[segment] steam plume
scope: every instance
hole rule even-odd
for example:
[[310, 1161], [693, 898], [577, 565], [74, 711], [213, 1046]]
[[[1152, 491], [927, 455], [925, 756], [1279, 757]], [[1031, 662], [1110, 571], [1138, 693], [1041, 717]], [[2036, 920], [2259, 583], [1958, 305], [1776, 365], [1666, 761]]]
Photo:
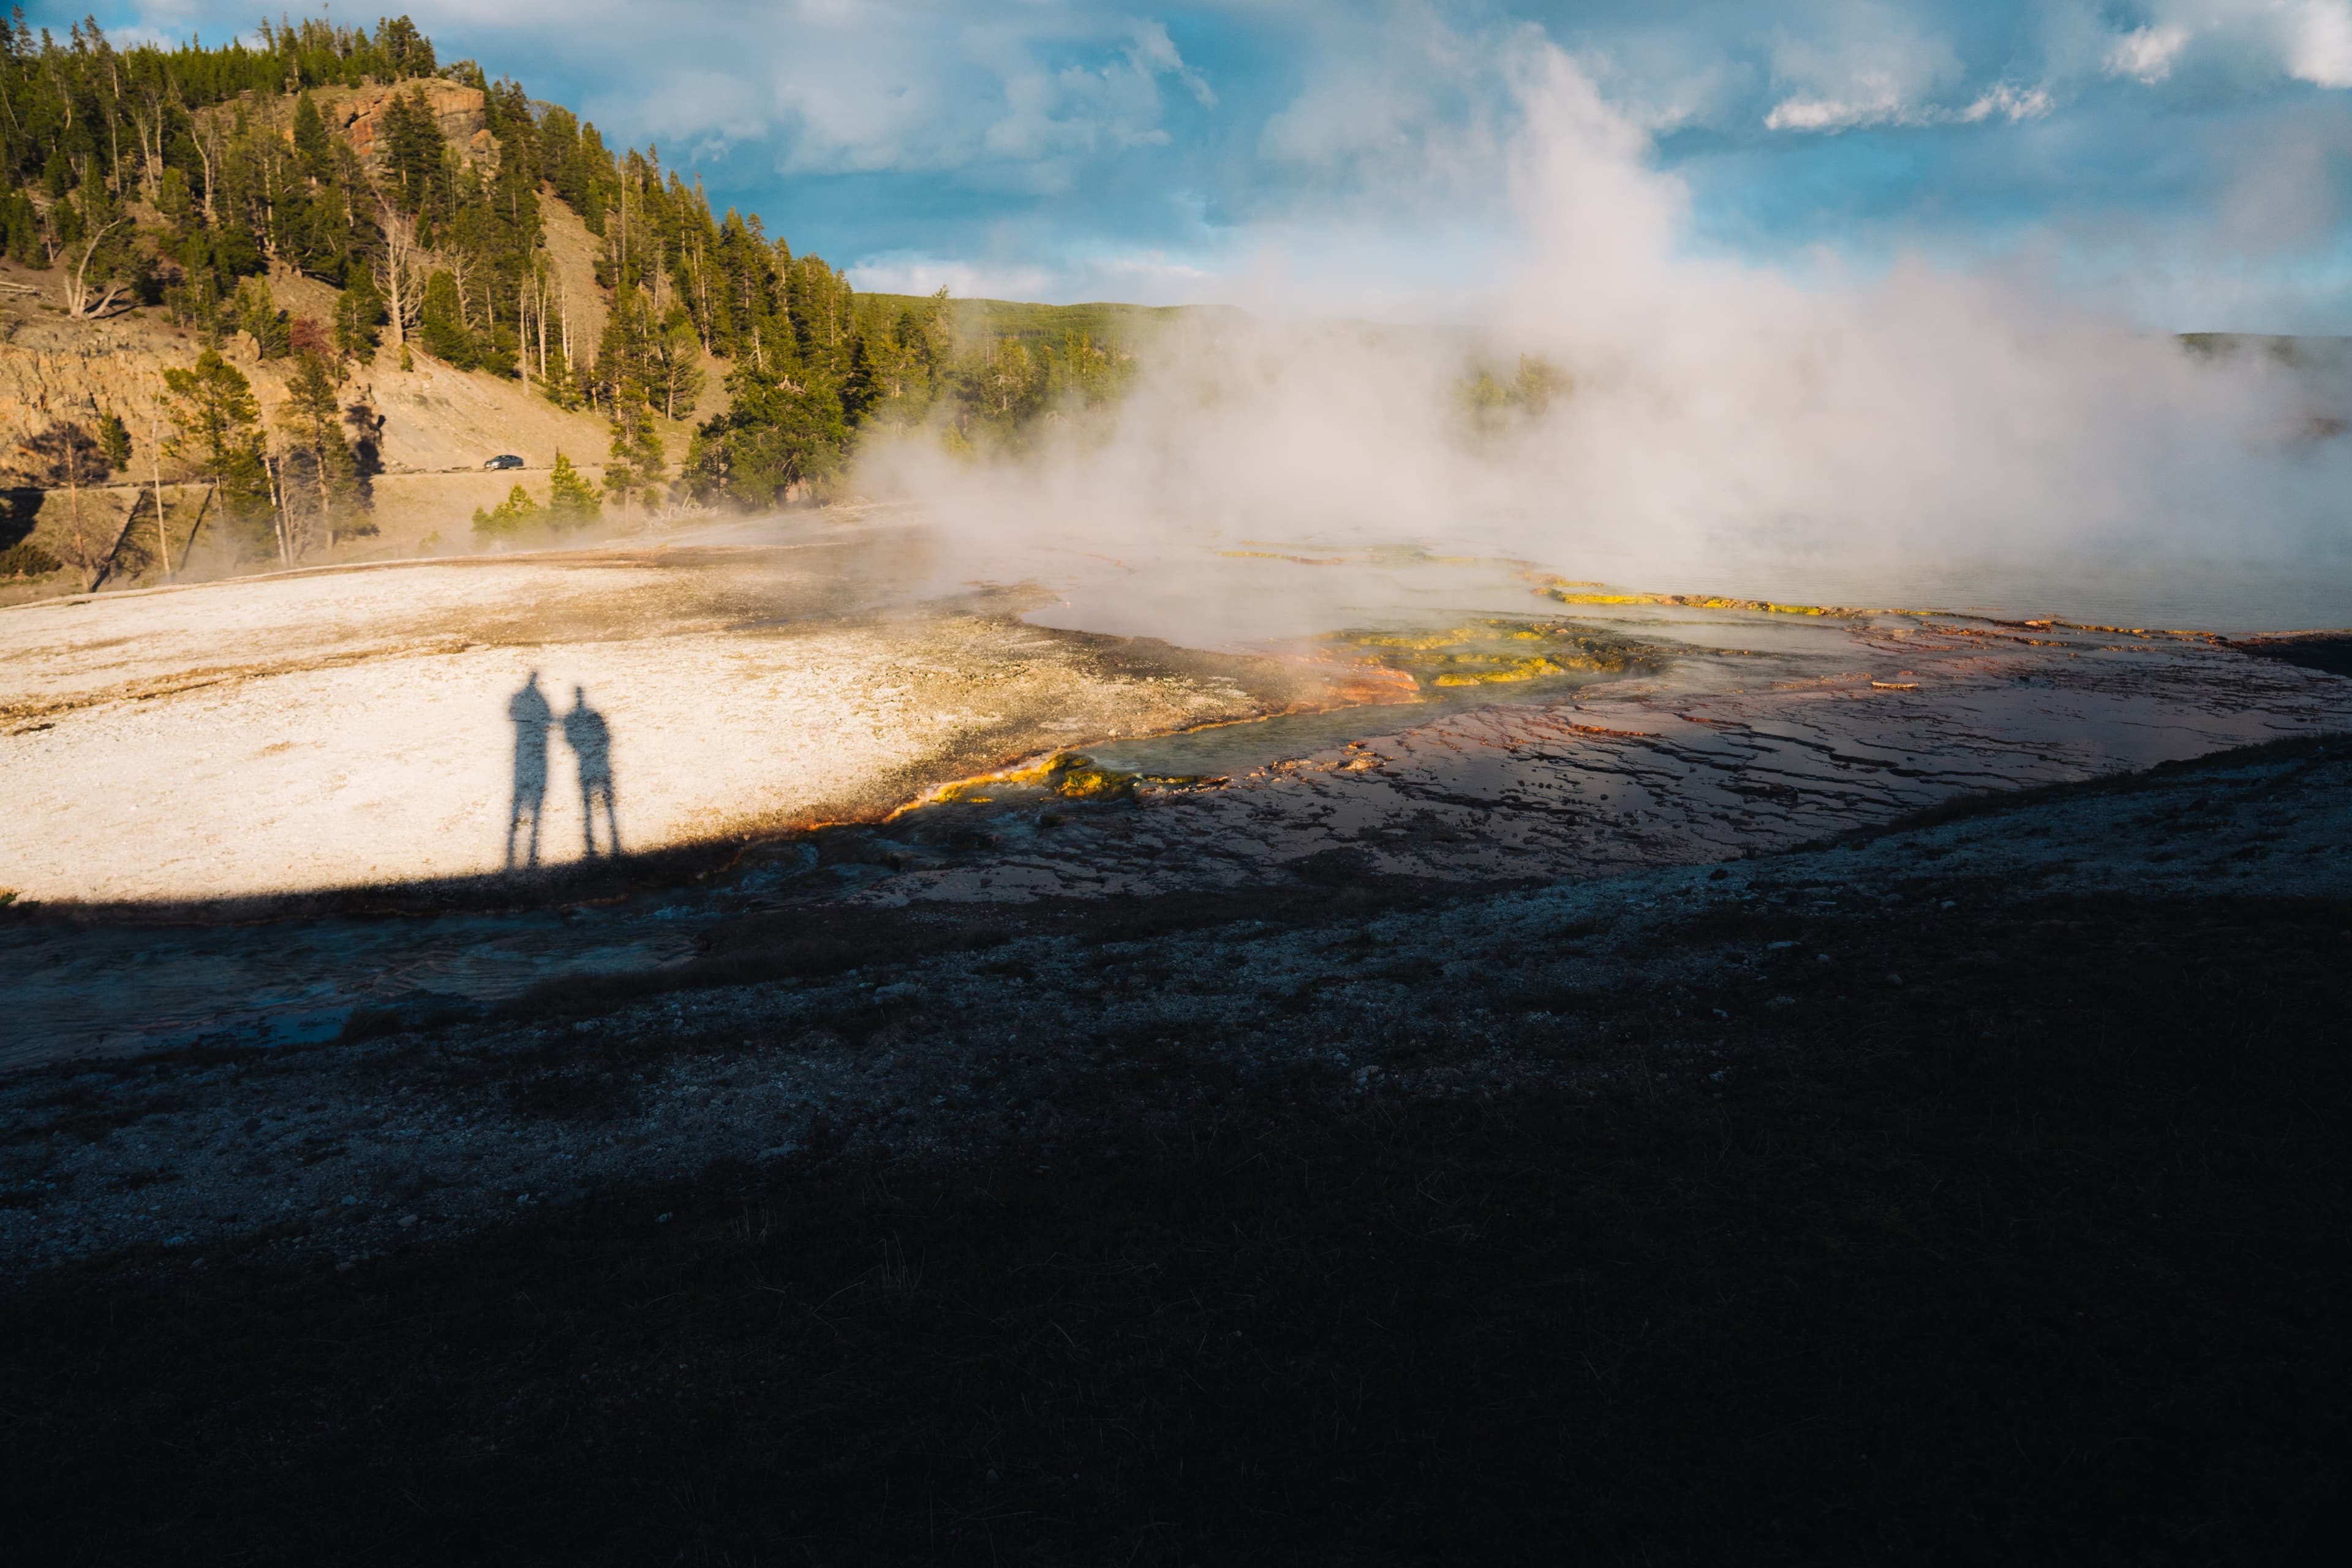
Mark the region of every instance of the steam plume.
[[[1871, 277], [1824, 263], [1810, 273], [1692, 255], [1685, 186], [1654, 166], [1650, 139], [1559, 49], [1519, 37], [1505, 74], [1515, 112], [1482, 165], [1512, 237], [1475, 291], [1454, 301], [1460, 330], [1392, 330], [1274, 320], [1202, 324], [1152, 342], [1140, 384], [1106, 427], [1076, 420], [1024, 461], [963, 466], [919, 443], [876, 456], [865, 481], [905, 487], [995, 546], [1057, 541], [1097, 551], [1167, 553], [1252, 538], [1345, 544], [1415, 538], [1460, 542], [1570, 570], [1596, 561], [1658, 585], [1693, 586], [1714, 562], [1780, 552], [1945, 560], [2347, 558], [2352, 453], [2324, 419], [2336, 385], [2263, 354], [2200, 355], [2043, 285], [2028, 268], [1961, 271], [1912, 256]], [[1520, 352], [1540, 354], [1573, 380], [1570, 394], [1480, 427], [1464, 418], [1459, 389], [1466, 363], [1510, 364]], [[1379, 279], [1326, 274], [1326, 297], [1360, 295]]]

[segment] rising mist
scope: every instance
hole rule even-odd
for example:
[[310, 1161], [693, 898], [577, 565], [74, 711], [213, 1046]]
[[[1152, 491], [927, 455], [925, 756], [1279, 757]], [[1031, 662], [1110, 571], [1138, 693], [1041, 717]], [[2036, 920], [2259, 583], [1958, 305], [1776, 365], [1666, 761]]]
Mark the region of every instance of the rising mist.
[[[1651, 139], [1567, 53], [1517, 35], [1499, 68], [1513, 110], [1485, 157], [1451, 189], [1507, 216], [1469, 287], [1435, 307], [1450, 326], [1389, 327], [1318, 319], [1301, 303], [1381, 294], [1380, 259], [1397, 248], [1330, 236], [1318, 255], [1359, 254], [1275, 295], [1239, 284], [1249, 321], [1203, 321], [1151, 341], [1136, 392], [1106, 418], [1069, 417], [1022, 458], [958, 462], [921, 439], [870, 449], [857, 479], [870, 491], [911, 495], [996, 552], [1038, 543], [1160, 559], [1168, 571], [1202, 550], [1262, 540], [1328, 546], [1426, 540], [1662, 587], [1692, 587], [1725, 560], [1855, 558], [1925, 562], [2344, 563], [2352, 544], [2344, 512], [2352, 445], [2336, 432], [2352, 405], [2341, 369], [2292, 365], [2267, 353], [2200, 353], [2062, 290], [2024, 263], [1966, 269], [1914, 254], [1868, 274], [1818, 257], [1781, 267], [1707, 258], [1693, 245], [1686, 185], [1657, 166]], [[1465, 417], [1463, 378], [1483, 365], [1507, 374], [1519, 354], [1536, 354], [1565, 373], [1570, 389], [1545, 405], [1481, 421]], [[1428, 208], [1400, 195], [1393, 227], [1428, 221]]]

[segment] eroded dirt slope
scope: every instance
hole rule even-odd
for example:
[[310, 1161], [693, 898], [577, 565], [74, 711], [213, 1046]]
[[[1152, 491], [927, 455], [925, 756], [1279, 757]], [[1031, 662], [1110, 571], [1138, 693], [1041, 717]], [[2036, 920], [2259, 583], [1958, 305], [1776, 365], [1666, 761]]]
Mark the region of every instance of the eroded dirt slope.
[[[369, 406], [383, 419], [373, 535], [352, 538], [312, 559], [358, 559], [469, 550], [471, 512], [502, 500], [518, 481], [544, 503], [546, 472], [562, 451], [594, 482], [602, 474], [609, 427], [591, 410], [566, 412], [519, 381], [441, 365], [412, 343], [415, 370], [403, 373], [388, 342], [372, 363], [355, 366], [342, 394], [347, 403]], [[173, 433], [159, 409], [160, 370], [191, 364], [202, 347], [189, 331], [173, 327], [162, 308], [131, 309], [99, 321], [73, 321], [63, 313], [58, 270], [31, 270], [0, 261], [0, 280], [31, 291], [0, 291], [0, 474], [26, 438], [59, 418], [89, 421], [104, 411], [122, 416], [134, 437], [132, 469], [85, 499], [94, 514], [119, 515], [130, 503], [131, 489], [155, 478], [148, 449], [154, 437]], [[593, 358], [608, 309], [593, 276], [596, 241], [567, 205], [550, 198], [542, 217], [561, 302], [556, 337], [568, 312], [573, 353]], [[23, 538], [43, 543], [61, 522], [65, 498], [19, 489], [0, 511], [0, 547]], [[253, 384], [266, 422], [274, 426], [293, 361], [259, 359], [250, 340], [238, 333], [223, 351]], [[331, 321], [336, 291], [290, 270], [280, 268], [265, 280], [283, 310], [323, 322]], [[198, 517], [196, 490], [179, 487], [185, 467], [167, 458], [161, 468], [173, 537], [184, 542]], [[693, 422], [724, 405], [723, 365], [709, 361], [698, 407], [662, 425], [675, 458]], [[191, 564], [198, 575], [218, 575], [235, 565], [201, 534]], [[16, 596], [64, 591], [77, 584], [60, 580], [0, 585], [0, 594]], [[521, 473], [483, 475], [480, 464], [501, 452], [523, 458]]]

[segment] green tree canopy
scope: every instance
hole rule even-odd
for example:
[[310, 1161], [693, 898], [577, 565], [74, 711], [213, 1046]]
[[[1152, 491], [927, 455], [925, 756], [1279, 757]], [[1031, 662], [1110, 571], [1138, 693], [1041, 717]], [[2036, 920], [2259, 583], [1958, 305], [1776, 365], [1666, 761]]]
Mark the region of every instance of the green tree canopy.
[[245, 544], [268, 544], [268, 531], [252, 526], [270, 512], [269, 479], [264, 463], [259, 406], [247, 378], [215, 350], [205, 350], [191, 368], [167, 368], [163, 372], [170, 416], [176, 431], [165, 450], [215, 484], [226, 521], [242, 531]]
[[339, 522], [362, 504], [355, 458], [344, 432], [344, 419], [334, 366], [324, 354], [305, 351], [289, 382], [289, 396], [278, 417], [289, 443], [283, 490], [288, 513], [303, 520], [307, 535], [316, 535], [331, 547], [340, 531]]
[[560, 529], [582, 528], [599, 520], [603, 512], [597, 489], [579, 472], [567, 456], [559, 450], [556, 455], [551, 479], [550, 524]]

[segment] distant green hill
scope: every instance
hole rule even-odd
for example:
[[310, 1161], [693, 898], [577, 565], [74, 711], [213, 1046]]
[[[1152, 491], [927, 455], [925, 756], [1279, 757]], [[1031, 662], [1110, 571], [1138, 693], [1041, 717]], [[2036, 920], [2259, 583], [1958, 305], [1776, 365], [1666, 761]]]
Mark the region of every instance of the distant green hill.
[[[1245, 313], [1226, 305], [1154, 307], [1112, 302], [1055, 305], [983, 299], [950, 299], [950, 319], [960, 342], [1005, 337], [1058, 341], [1076, 331], [1097, 342], [1139, 342], [1187, 317], [1241, 320]], [[858, 295], [861, 329], [867, 323], [869, 311], [885, 319], [894, 318], [902, 308], [927, 306], [928, 298], [883, 292]]]
[[[1153, 336], [1183, 321], [1232, 325], [1251, 320], [1249, 311], [1219, 304], [1159, 307], [1106, 300], [1064, 305], [978, 298], [949, 298], [949, 316], [958, 345], [968, 348], [995, 340], [1018, 339], [1059, 345], [1075, 332], [1099, 343], [1118, 342], [1132, 349], [1146, 345]], [[2175, 333], [2176, 340], [2194, 354], [2216, 359], [2259, 353], [2303, 371], [2352, 369], [2352, 337], [2214, 332]], [[1469, 328], [1387, 323], [1336, 318], [1320, 323], [1324, 328], [1351, 331], [1375, 340], [1404, 340], [1434, 333], [1462, 337], [1465, 350], [1473, 349], [1475, 335]], [[857, 325], [861, 331], [887, 326], [902, 309], [928, 310], [932, 297], [873, 291], [856, 296]]]
[[2193, 353], [2210, 357], [2225, 357], [2247, 353], [2264, 353], [2285, 364], [2304, 369], [2343, 369], [2352, 361], [2352, 337], [2309, 335], [2290, 336], [2226, 332], [2192, 332], [2179, 334], [2179, 341]]

